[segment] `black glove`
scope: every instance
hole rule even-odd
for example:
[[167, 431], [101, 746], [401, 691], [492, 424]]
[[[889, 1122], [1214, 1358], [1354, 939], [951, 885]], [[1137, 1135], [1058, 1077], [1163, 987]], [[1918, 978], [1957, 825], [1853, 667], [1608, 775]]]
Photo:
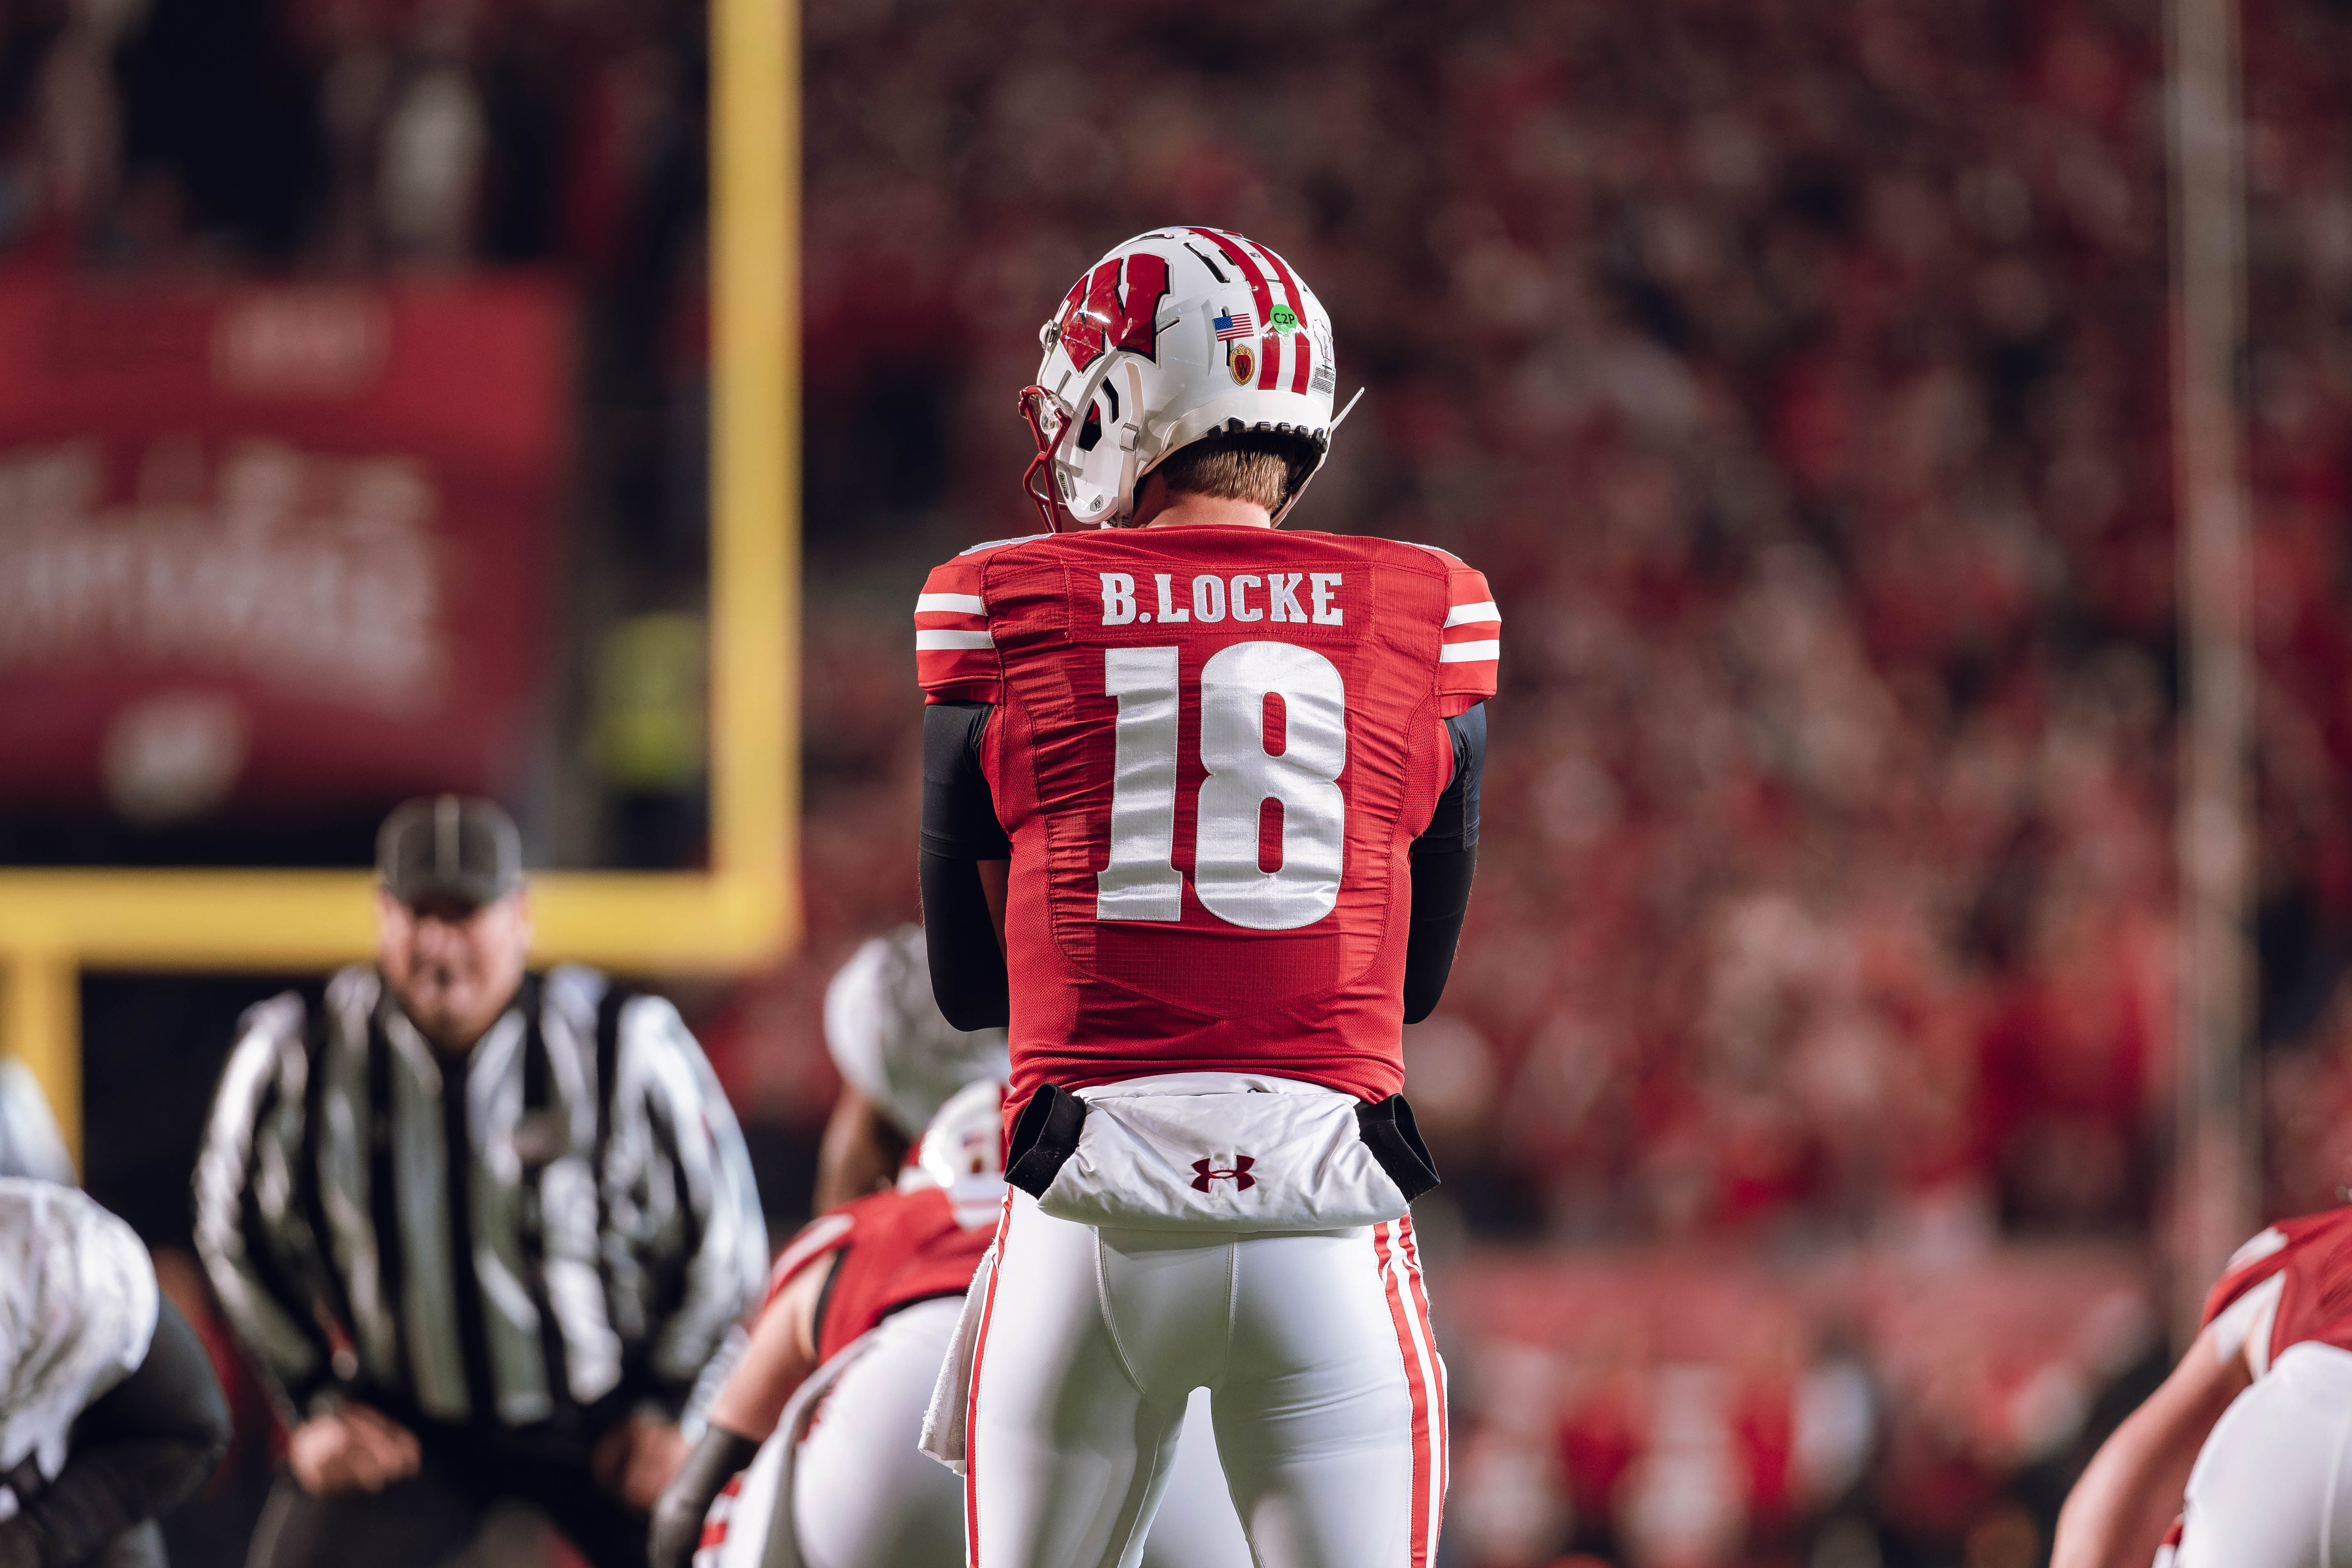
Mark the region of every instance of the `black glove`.
[[760, 1443], [713, 1423], [681, 1465], [652, 1510], [648, 1540], [649, 1568], [690, 1568], [711, 1503], [737, 1472], [748, 1466], [760, 1449]]

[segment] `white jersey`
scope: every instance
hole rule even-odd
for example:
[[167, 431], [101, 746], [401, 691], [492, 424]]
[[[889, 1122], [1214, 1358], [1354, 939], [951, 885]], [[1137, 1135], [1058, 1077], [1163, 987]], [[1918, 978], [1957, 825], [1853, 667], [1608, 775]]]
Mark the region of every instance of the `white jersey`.
[[[44, 1478], [53, 1479], [65, 1465], [69, 1427], [81, 1412], [136, 1370], [148, 1353], [159, 1311], [158, 1288], [150, 1255], [129, 1226], [74, 1189], [38, 1180], [0, 1177], [0, 1475], [13, 1471], [30, 1457]], [[0, 1485], [0, 1519], [15, 1514], [18, 1501], [11, 1489]]]
[[946, 1100], [971, 1082], [1009, 1080], [1010, 1064], [1004, 1030], [966, 1031], [956, 1030], [941, 1014], [932, 994], [923, 927], [910, 923], [865, 942], [833, 978], [824, 999], [824, 1032], [829, 1051], [843, 1078], [877, 1103], [887, 1117], [907, 1138], [917, 1138]]

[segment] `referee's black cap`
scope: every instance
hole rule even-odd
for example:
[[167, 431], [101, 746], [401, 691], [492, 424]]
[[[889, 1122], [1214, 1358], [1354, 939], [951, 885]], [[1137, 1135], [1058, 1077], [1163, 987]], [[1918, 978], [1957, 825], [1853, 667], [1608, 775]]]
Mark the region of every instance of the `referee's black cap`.
[[520, 832], [509, 815], [496, 803], [483, 798], [444, 795], [410, 799], [395, 808], [384, 821], [378, 837], [377, 866], [383, 887], [396, 900], [410, 906], [443, 901], [471, 906], [488, 904], [515, 890], [522, 881]]

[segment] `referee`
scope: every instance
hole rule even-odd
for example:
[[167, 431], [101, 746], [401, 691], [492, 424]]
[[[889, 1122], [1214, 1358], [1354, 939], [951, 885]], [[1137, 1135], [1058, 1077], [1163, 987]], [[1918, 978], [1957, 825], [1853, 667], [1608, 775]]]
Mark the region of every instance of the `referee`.
[[515, 825], [491, 802], [444, 796], [403, 804], [379, 835], [378, 962], [338, 972], [319, 993], [288, 992], [250, 1010], [217, 1089], [196, 1178], [197, 1245], [227, 1316], [263, 1372], [290, 1433], [287, 1468], [256, 1531], [249, 1568], [427, 1568], [464, 1552], [492, 1502], [535, 1503], [597, 1568], [638, 1568], [646, 1557], [646, 1513], [686, 1448], [676, 1424], [692, 1384], [762, 1286], [766, 1236], [740, 1132], [701, 1051], [668, 1002], [630, 994], [582, 967], [526, 972], [530, 929]]

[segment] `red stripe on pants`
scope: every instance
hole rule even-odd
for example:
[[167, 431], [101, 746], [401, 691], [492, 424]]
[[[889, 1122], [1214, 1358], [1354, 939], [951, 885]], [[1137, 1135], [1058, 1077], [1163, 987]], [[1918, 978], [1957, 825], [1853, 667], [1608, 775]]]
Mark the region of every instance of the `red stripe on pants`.
[[1416, 1238], [1408, 1217], [1397, 1222], [1410, 1288], [1436, 1380], [1433, 1405], [1433, 1456], [1437, 1469], [1434, 1492], [1440, 1521], [1433, 1524], [1430, 1534], [1433, 1546], [1441, 1530], [1443, 1502], [1450, 1485], [1450, 1419], [1448, 1412], [1449, 1387], [1445, 1366], [1438, 1352]]
[[1391, 1240], [1394, 1226], [1384, 1223], [1374, 1227], [1376, 1257], [1382, 1278], [1383, 1291], [1397, 1336], [1412, 1408], [1412, 1458], [1410, 1568], [1428, 1568], [1432, 1556], [1431, 1544], [1434, 1532], [1430, 1506], [1433, 1458], [1430, 1389], [1423, 1374], [1420, 1350], [1416, 1346], [1412, 1317], [1417, 1310], [1407, 1286], [1401, 1281], [1402, 1264]]
[[976, 1567], [980, 1560], [976, 1477], [977, 1407], [982, 1365], [997, 1288], [1001, 1277], [1013, 1198], [1008, 1190], [1001, 1212], [995, 1245], [995, 1256], [991, 1262], [982, 1319], [975, 1340], [967, 1398], [964, 1468], [967, 1564]]

